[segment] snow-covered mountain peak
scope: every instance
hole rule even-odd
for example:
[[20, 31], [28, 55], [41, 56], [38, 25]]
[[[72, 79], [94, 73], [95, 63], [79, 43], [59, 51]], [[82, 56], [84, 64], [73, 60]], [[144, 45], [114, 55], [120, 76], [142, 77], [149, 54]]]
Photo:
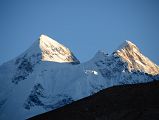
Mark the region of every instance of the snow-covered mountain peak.
[[59, 43], [55, 40], [47, 36], [48, 35], [41, 34], [39, 38], [40, 44], [49, 44], [47, 45], [51, 44], [57, 47], [62, 45], [64, 47], [63, 45]]
[[70, 63], [77, 64], [81, 63], [79, 61], [70, 50], [63, 45], [59, 43], [51, 38], [45, 35], [41, 35], [38, 40], [35, 41], [29, 49], [25, 51], [22, 55], [18, 56], [18, 60], [20, 58], [30, 59], [32, 62], [34, 64], [40, 61], [49, 61], [63, 63]]
[[78, 62], [79, 64], [79, 61], [73, 54], [70, 50], [63, 45], [54, 40], [49, 37], [45, 35], [41, 35], [39, 40], [39, 44], [42, 54], [42, 60], [45, 61], [50, 61], [63, 63], [64, 62], [72, 62], [77, 64]]
[[139, 52], [139, 50], [137, 46], [135, 44], [128, 40], [126, 40], [118, 47], [117, 51], [120, 50], [125, 50], [123, 49], [130, 50], [135, 52]]
[[143, 55], [142, 54], [138, 48], [135, 44], [127, 40], [114, 52], [114, 55], [116, 55], [120, 57], [121, 59], [122, 57], [122, 60], [128, 63], [128, 67], [129, 71], [139, 71], [154, 75], [159, 74], [159, 67], [146, 57]]
[[98, 60], [100, 59], [101, 60], [108, 56], [108, 53], [104, 52], [106, 51], [98, 50], [94, 57], [93, 56], [94, 61], [95, 59]]

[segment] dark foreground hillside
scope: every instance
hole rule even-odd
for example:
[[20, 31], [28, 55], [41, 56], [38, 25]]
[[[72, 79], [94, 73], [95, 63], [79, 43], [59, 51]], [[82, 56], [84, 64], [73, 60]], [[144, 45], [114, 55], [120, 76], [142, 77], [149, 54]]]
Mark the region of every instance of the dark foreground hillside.
[[72, 103], [56, 110], [45, 113], [31, 118], [33, 120], [159, 120], [159, 81], [154, 81], [154, 82], [142, 84], [130, 85], [117, 86], [106, 89], [101, 91], [94, 95], [80, 100]]

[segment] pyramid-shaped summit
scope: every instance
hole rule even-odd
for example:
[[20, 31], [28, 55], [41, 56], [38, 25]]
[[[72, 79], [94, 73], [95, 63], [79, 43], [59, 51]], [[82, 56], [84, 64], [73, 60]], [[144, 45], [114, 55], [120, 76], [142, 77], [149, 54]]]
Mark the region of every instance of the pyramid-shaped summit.
[[129, 71], [139, 71], [154, 75], [155, 75], [159, 74], [159, 67], [155, 64], [149, 59], [142, 54], [139, 49], [135, 44], [130, 41], [126, 40], [123, 44], [119, 46], [119, 48], [113, 53], [118, 56], [129, 65], [128, 66]]
[[131, 41], [127, 40], [125, 40], [118, 48], [117, 50], [126, 49], [128, 50], [139, 51], [138, 47], [133, 43]]
[[41, 35], [38, 40], [36, 40], [28, 50], [24, 52], [22, 56], [28, 57], [32, 59], [36, 56], [36, 61], [42, 60], [43, 61], [49, 61], [63, 63], [70, 63], [77, 64], [81, 63], [79, 61], [70, 50], [63, 45], [59, 43], [51, 38], [45, 35]]

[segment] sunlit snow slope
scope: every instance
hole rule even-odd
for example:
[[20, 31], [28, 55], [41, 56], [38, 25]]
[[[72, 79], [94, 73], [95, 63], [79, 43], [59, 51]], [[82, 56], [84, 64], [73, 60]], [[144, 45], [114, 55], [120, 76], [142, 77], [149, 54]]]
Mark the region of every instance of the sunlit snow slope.
[[47, 111], [52, 110], [82, 98], [93, 94], [105, 88], [110, 87], [115, 85], [126, 84], [130, 84], [146, 82], [156, 80], [158, 78], [159, 71], [159, 67], [153, 63], [147, 58], [142, 55], [139, 50], [134, 44], [129, 41], [124, 42], [124, 44], [116, 51], [109, 55], [99, 50], [94, 57], [88, 62], [79, 64], [79, 61], [73, 54], [70, 50], [54, 40], [42, 34], [39, 39], [33, 43], [31, 47], [22, 54], [16, 58], [0, 66], [0, 82], [1, 80], [0, 89], [0, 119], [5, 120], [20, 120], [28, 118]]
[[130, 71], [134, 70], [138, 70], [143, 72], [152, 74], [153, 75], [159, 74], [159, 67], [156, 65], [146, 57], [140, 53], [140, 52], [136, 45], [132, 43], [129, 41], [125, 41], [119, 48], [116, 52], [117, 55], [121, 57], [124, 61], [128, 63], [128, 68]]

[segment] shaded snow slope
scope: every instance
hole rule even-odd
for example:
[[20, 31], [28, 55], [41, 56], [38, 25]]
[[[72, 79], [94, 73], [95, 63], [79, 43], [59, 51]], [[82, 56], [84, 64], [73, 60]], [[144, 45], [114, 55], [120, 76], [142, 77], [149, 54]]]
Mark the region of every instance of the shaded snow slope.
[[[134, 54], [136, 55], [134, 50], [124, 48], [124, 52], [127, 53], [132, 52], [130, 53], [134, 58], [129, 60], [133, 65], [134, 68], [130, 70], [128, 60], [121, 55], [116, 52], [109, 55], [99, 50], [94, 57], [89, 61], [85, 63], [78, 64], [79, 62], [69, 50], [60, 44], [46, 36], [42, 35], [29, 49], [22, 54], [16, 58], [0, 66], [0, 82], [1, 80], [0, 89], [0, 119], [10, 120], [11, 119], [20, 120], [28, 118], [44, 112], [46, 112], [60, 107], [82, 98], [93, 94], [101, 90], [115, 85], [128, 84], [141, 83], [145, 82], [152, 81], [159, 78], [157, 73], [158, 67], [153, 63], [147, 65], [148, 67], [152, 66], [156, 66], [156, 71], [146, 70], [149, 68], [143, 67], [137, 68], [134, 66], [139, 66], [140, 63], [132, 61], [136, 61]], [[142, 60], [142, 64], [146, 64], [150, 62]], [[69, 55], [71, 59], [66, 59]], [[142, 54], [142, 59], [145, 58]], [[119, 53], [121, 50], [119, 48]], [[74, 64], [67, 64], [72, 63]]]

